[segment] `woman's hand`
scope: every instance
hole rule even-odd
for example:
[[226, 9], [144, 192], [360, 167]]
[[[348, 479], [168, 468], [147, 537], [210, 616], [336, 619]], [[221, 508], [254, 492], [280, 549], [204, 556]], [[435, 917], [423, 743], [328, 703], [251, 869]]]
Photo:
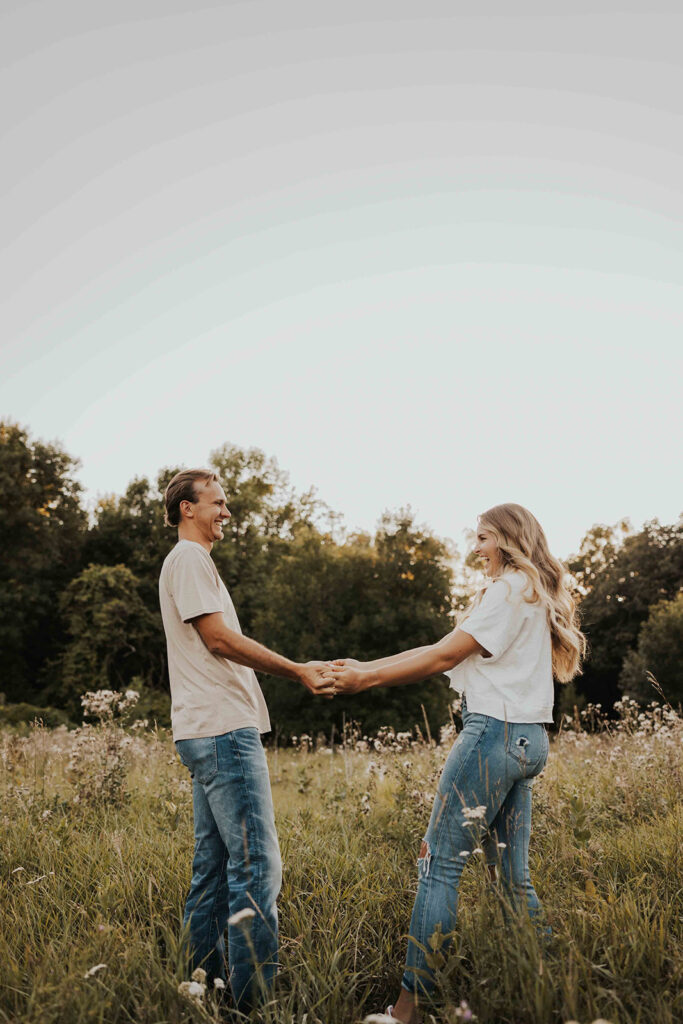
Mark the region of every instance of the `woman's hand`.
[[333, 659], [329, 664], [333, 666], [349, 667], [356, 669], [361, 669], [364, 667], [364, 663], [354, 658]]
[[341, 659], [331, 664], [330, 669], [332, 673], [337, 694], [354, 694], [369, 688], [372, 684], [372, 673], [352, 666], [360, 664], [353, 659]]

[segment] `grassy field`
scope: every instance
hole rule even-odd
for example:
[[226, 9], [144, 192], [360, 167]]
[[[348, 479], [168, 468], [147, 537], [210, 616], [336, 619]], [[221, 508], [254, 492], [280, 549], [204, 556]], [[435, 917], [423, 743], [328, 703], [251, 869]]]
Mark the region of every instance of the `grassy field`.
[[[206, 1021], [219, 1018], [211, 997], [195, 1003], [177, 989], [185, 974], [179, 923], [190, 871], [192, 837], [190, 784], [167, 734], [142, 730], [126, 732], [110, 723], [72, 733], [35, 727], [25, 734], [0, 732], [0, 1021], [45, 1024]], [[572, 722], [553, 740], [548, 766], [536, 785], [531, 872], [555, 934], [543, 948], [526, 921], [504, 926], [499, 897], [476, 856], [464, 875], [457, 939], [440, 978], [440, 1002], [431, 1019], [441, 1024], [463, 1020], [462, 999], [480, 1022], [591, 1022], [600, 1017], [616, 1024], [668, 1024], [683, 1019], [683, 724], [670, 710], [650, 709], [640, 720], [634, 707], [623, 707], [623, 724], [589, 735]], [[371, 748], [276, 749], [268, 752], [284, 865], [284, 884], [280, 903], [282, 966], [276, 998], [259, 1018], [272, 1024], [351, 1024], [383, 1009], [397, 995], [416, 880], [416, 856], [446, 748], [386, 735]]]

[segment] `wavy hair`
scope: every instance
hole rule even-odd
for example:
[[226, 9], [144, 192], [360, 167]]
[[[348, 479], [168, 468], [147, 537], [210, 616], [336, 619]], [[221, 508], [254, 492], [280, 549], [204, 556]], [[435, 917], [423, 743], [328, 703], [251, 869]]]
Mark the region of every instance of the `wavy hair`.
[[553, 673], [558, 682], [567, 683], [581, 672], [581, 662], [586, 652], [586, 638], [580, 630], [576, 603], [564, 583], [565, 570], [561, 562], [550, 553], [544, 531], [532, 513], [519, 504], [507, 503], [492, 507], [478, 517], [480, 526], [491, 533], [500, 552], [503, 568], [512, 568], [523, 572], [528, 579], [525, 600], [531, 603], [539, 601], [545, 608], [551, 635]]

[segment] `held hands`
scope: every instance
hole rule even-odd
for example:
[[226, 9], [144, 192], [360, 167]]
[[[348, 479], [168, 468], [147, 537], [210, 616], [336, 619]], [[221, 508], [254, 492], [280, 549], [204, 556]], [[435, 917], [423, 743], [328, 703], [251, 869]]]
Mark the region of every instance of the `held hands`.
[[334, 679], [330, 676], [328, 663], [320, 661], [312, 661], [298, 666], [299, 681], [314, 695], [321, 696], [331, 699], [337, 691], [335, 687]]
[[371, 682], [369, 673], [363, 670], [363, 664], [355, 659], [338, 659], [330, 663], [328, 669], [329, 677], [333, 680], [336, 694], [355, 694], [368, 688]]
[[367, 688], [371, 684], [369, 672], [363, 670], [363, 663], [355, 659], [347, 658], [328, 662], [312, 661], [298, 666], [299, 679], [311, 694], [329, 699], [338, 694], [355, 694]]

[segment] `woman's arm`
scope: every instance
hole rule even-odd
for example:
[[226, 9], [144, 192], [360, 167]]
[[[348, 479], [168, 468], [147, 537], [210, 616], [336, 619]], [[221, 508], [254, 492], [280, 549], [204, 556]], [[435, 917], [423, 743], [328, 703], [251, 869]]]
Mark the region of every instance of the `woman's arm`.
[[460, 629], [456, 629], [436, 644], [400, 654], [388, 659], [381, 659], [384, 663], [376, 667], [361, 669], [333, 664], [330, 669], [333, 674], [336, 687], [338, 693], [356, 693], [371, 688], [404, 685], [418, 681], [431, 675], [445, 672], [475, 653], [487, 654], [474, 638]]
[[371, 661], [362, 662], [352, 658], [342, 659], [336, 659], [332, 664], [359, 669], [364, 671], [382, 668], [399, 663], [421, 652], [429, 650], [430, 646], [423, 646]]

